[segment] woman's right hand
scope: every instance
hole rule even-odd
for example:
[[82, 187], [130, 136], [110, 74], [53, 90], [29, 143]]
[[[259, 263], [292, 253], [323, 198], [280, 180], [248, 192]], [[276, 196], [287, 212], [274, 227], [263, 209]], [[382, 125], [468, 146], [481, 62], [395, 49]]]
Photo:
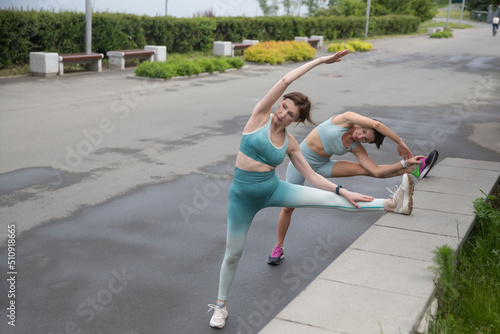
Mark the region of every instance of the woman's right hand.
[[345, 50], [339, 51], [332, 55], [322, 57], [323, 63], [328, 64], [330, 64], [341, 61], [343, 56], [346, 56], [349, 52], [349, 50], [347, 49]]
[[370, 202], [374, 200], [374, 197], [354, 192], [352, 192], [344, 188], [340, 188], [339, 193], [350, 203], [357, 208], [360, 209], [360, 207], [356, 202], [360, 201], [365, 202]]

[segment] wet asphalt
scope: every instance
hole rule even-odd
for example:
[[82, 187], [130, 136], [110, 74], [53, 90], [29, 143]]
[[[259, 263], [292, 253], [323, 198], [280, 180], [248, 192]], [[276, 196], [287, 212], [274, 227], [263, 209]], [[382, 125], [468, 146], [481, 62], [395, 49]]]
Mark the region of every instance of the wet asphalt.
[[[209, 328], [208, 304], [216, 301], [220, 265], [225, 245], [227, 197], [239, 137], [251, 109], [273, 83], [297, 64], [270, 66], [250, 64], [242, 70], [213, 75], [166, 81], [146, 81], [130, 78], [133, 70], [70, 74], [55, 78], [30, 78], [0, 79], [0, 212], [3, 243], [0, 249], [0, 272], [4, 278], [0, 284], [0, 329], [2, 333], [256, 333], [383, 214], [351, 214], [323, 209], [297, 209], [285, 245], [286, 258], [280, 266], [270, 266], [265, 262], [274, 244], [279, 207], [261, 210], [252, 224], [228, 301], [229, 320], [222, 331]], [[425, 36], [404, 37], [372, 41], [375, 51], [348, 55], [340, 64], [316, 68], [292, 86], [312, 97], [314, 119], [320, 122], [335, 113], [352, 110], [383, 121], [404, 139], [415, 154], [424, 154], [437, 147], [441, 160], [448, 156], [500, 162], [500, 152], [484, 142], [497, 140], [498, 133], [481, 133], [482, 125], [498, 122], [500, 103], [498, 40], [488, 35], [489, 26], [478, 24], [476, 28], [456, 32], [450, 41], [431, 41]], [[385, 198], [400, 178], [380, 180], [362, 177], [334, 180], [345, 188]], [[379, 151], [366, 147], [377, 164], [399, 162], [394, 144], [387, 140]], [[300, 142], [311, 128], [300, 126], [290, 130]], [[15, 226], [15, 256], [9, 246], [8, 227]], [[278, 177], [285, 178], [285, 163], [277, 168]], [[8, 268], [9, 249], [15, 260], [15, 268]]]

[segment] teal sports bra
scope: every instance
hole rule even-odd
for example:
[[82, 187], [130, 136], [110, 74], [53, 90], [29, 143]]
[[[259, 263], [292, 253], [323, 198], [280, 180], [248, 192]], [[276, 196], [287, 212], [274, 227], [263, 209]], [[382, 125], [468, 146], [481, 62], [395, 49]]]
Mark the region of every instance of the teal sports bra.
[[271, 122], [273, 115], [272, 113], [267, 123], [260, 128], [250, 133], [243, 133], [239, 148], [240, 151], [249, 157], [257, 161], [270, 166], [277, 166], [282, 163], [286, 155], [286, 152], [288, 148], [288, 134], [285, 128], [285, 141], [282, 147], [277, 147], [271, 142], [269, 134]]
[[347, 153], [354, 149], [359, 143], [358, 141], [354, 141], [352, 145], [347, 149], [343, 145], [342, 139], [342, 135], [350, 129], [332, 124], [333, 116], [331, 118], [317, 126], [318, 134], [320, 138], [322, 144], [325, 151], [329, 156], [336, 155], [342, 155]]

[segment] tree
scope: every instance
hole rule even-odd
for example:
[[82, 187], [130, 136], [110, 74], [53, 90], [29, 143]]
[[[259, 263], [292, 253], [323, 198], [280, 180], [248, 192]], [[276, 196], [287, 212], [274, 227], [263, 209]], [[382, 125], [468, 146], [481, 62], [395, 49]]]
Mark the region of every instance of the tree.
[[421, 21], [423, 22], [431, 20], [437, 14], [437, 10], [434, 6], [433, 0], [411, 0], [409, 4], [409, 6], [412, 12], [413, 12], [412, 15], [420, 17]]
[[262, 11], [265, 16], [272, 16], [277, 14], [279, 7], [278, 0], [270, 0], [270, 4], [269, 5], [267, 0], [257, 0]]
[[285, 12], [285, 15], [292, 15], [295, 10], [299, 5], [300, 7], [300, 1], [302, 0], [282, 0], [282, 4]]
[[324, 8], [325, 4], [329, 1], [327, 0], [303, 0], [300, 2], [308, 8], [308, 15], [312, 17], [315, 11], [321, 9], [319, 8]]
[[[434, 7], [434, 0], [407, 0], [403, 1], [399, 0], [372, 0], [370, 8], [370, 16], [381, 16], [394, 14], [399, 15], [410, 15], [419, 17], [422, 22], [427, 21], [433, 18], [437, 11]], [[329, 7], [328, 9], [316, 11], [314, 16], [329, 16], [333, 15], [348, 16], [365, 16], [366, 14], [367, 0], [338, 0], [338, 5]]]
[[[336, 6], [330, 6], [327, 8], [317, 10], [314, 12], [314, 16], [366, 16], [366, 4], [361, 0], [340, 0], [336, 2]], [[373, 13], [373, 10], [370, 11]]]
[[466, 9], [470, 11], [471, 10], [487, 11], [490, 4], [491, 4], [495, 1], [489, 0], [467, 0], [465, 6]]

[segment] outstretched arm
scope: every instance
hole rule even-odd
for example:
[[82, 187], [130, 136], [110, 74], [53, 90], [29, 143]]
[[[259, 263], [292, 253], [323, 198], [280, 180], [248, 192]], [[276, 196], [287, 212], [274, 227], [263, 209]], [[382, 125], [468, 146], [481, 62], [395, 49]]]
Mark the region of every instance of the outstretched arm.
[[[355, 156], [358, 161], [363, 168], [368, 171], [375, 177], [389, 177], [394, 176], [395, 173], [400, 172], [403, 167], [400, 162], [390, 165], [377, 165], [369, 156], [365, 149], [362, 145], [358, 145], [351, 151]], [[405, 163], [409, 168], [419, 163], [418, 159], [425, 158], [424, 156], [418, 155], [411, 158], [405, 159]]]
[[289, 72], [272, 87], [264, 97], [263, 99], [258, 102], [253, 111], [251, 118], [249, 122], [256, 122], [256, 126], [261, 123], [268, 120], [271, 109], [275, 102], [281, 97], [288, 87], [289, 85], [315, 67], [321, 64], [330, 64], [341, 61], [342, 57], [348, 54], [350, 50], [343, 50], [332, 55], [320, 57], [317, 58], [300, 66]]
[[[309, 182], [317, 187], [327, 191], [336, 192], [337, 184], [330, 181], [315, 172], [307, 162], [302, 154], [298, 143], [293, 136], [289, 135], [288, 155], [292, 163], [295, 167]], [[339, 188], [339, 194], [341, 195], [348, 201], [357, 208], [360, 209], [360, 206], [356, 202], [360, 201], [369, 202], [373, 201], [374, 197], [352, 192], [344, 188]]]
[[363, 127], [375, 129], [376, 130], [390, 139], [397, 144], [397, 150], [399, 155], [406, 159], [413, 157], [413, 155], [410, 150], [404, 142], [403, 139], [396, 135], [389, 127], [384, 124], [380, 122], [361, 115], [354, 112], [349, 111], [342, 114], [335, 117], [335, 118], [339, 117], [336, 121], [342, 123], [346, 125], [358, 125]]

